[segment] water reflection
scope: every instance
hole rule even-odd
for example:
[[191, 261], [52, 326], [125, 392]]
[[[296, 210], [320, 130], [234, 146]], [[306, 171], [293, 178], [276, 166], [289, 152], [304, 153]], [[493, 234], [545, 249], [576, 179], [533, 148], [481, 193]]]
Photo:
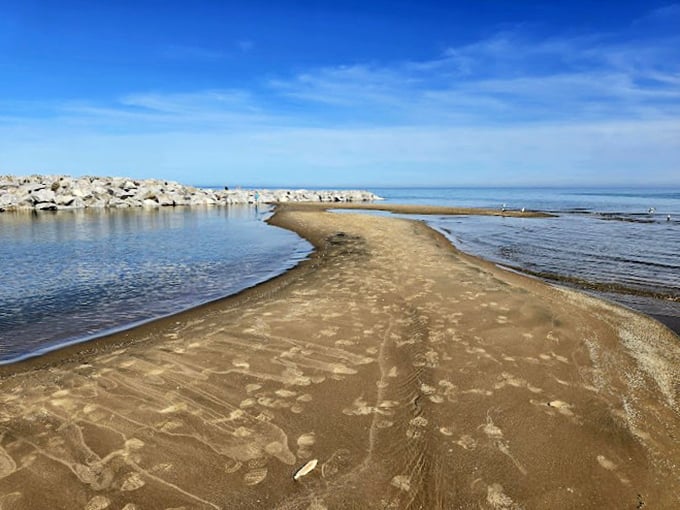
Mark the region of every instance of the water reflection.
[[309, 253], [311, 245], [290, 232], [270, 226], [261, 221], [265, 211], [239, 206], [227, 208], [166, 208], [150, 210], [84, 210], [53, 213], [5, 213], [0, 216], [0, 257], [3, 273], [3, 284], [0, 288], [0, 361], [11, 359], [26, 353], [100, 334], [114, 328], [179, 311], [238, 291], [270, 278], [292, 266]]

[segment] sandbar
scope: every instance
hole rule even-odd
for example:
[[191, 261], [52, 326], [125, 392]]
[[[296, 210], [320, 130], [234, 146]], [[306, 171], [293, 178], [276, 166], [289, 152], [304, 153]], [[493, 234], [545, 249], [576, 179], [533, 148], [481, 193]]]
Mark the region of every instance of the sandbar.
[[[315, 245], [314, 255], [286, 274], [229, 298], [111, 336], [0, 368], [0, 509], [364, 509], [445, 509], [680, 508], [680, 339], [662, 324], [621, 307], [505, 270], [456, 250], [444, 237], [419, 221], [360, 214], [338, 214], [299, 204], [279, 206], [270, 223], [295, 231]], [[304, 466], [310, 471], [294, 480], [294, 474]]]

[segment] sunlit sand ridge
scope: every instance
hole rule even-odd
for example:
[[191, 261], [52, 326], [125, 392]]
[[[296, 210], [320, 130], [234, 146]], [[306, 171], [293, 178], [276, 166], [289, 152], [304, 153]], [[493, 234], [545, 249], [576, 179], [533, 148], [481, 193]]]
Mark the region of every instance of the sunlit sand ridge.
[[676, 508], [680, 503], [680, 342], [668, 329], [637, 314], [500, 269], [458, 252], [441, 236], [419, 222], [357, 214], [336, 214], [292, 206], [280, 209], [272, 222], [299, 232], [318, 246], [314, 258], [286, 275], [227, 300], [97, 342], [3, 369], [0, 385], [0, 509], [176, 509], [181, 508], [380, 509], [657, 508]]

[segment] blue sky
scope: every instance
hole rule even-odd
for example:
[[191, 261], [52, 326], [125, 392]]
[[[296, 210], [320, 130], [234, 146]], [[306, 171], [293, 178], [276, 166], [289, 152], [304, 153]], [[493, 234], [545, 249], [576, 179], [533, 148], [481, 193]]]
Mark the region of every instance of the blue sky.
[[333, 186], [492, 185], [680, 185], [680, 4], [654, 1], [542, 2], [529, 1], [407, 2], [397, 1], [328, 2], [314, 1], [282, 2], [63, 1], [0, 0], [0, 174], [54, 173], [158, 177], [205, 185]]

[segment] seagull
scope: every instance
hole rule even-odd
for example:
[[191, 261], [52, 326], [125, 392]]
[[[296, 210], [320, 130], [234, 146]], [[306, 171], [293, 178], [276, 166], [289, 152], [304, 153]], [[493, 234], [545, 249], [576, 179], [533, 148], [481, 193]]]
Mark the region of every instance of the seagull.
[[525, 208], [523, 207], [522, 206], [521, 212], [524, 213], [525, 212]]

